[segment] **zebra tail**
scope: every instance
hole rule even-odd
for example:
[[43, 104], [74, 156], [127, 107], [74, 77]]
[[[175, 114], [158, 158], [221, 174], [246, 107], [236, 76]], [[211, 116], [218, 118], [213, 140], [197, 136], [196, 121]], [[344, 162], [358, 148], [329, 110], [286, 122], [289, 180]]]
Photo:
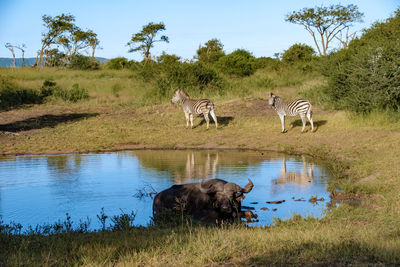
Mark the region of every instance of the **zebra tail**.
[[214, 110], [214, 106], [213, 102], [212, 102], [209, 100], [206, 105], [206, 108], [210, 110]]

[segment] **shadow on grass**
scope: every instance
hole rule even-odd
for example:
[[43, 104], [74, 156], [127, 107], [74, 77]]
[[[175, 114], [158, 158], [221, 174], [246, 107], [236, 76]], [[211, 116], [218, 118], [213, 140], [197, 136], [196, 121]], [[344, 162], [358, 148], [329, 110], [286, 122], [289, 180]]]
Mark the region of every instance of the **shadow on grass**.
[[[319, 127], [325, 125], [327, 122], [327, 120], [320, 120], [312, 122], [314, 123], [315, 131], [317, 131]], [[291, 123], [291, 127], [293, 128], [298, 127], [302, 127], [302, 123], [301, 119], [298, 119]], [[310, 124], [310, 123], [307, 119], [306, 127], [311, 125]]]
[[[252, 266], [267, 266], [271, 265], [284, 266], [288, 265], [301, 266], [307, 264], [322, 266], [334, 266], [351, 265], [351, 263], [355, 263], [355, 265], [374, 265], [374, 263], [394, 265], [399, 262], [399, 249], [395, 247], [387, 248], [381, 248], [373, 244], [367, 244], [351, 240], [347, 240], [336, 244], [330, 243], [321, 244], [320, 242], [303, 242], [302, 244], [294, 245], [272, 251], [267, 255], [259, 255], [250, 257], [245, 260], [239, 265]], [[307, 255], [309, 259], [303, 257]]]
[[[221, 126], [227, 126], [234, 118], [235, 117], [229, 116], [217, 116], [218, 125]], [[200, 126], [207, 123], [206, 122], [204, 118], [204, 116], [202, 120], [196, 127]], [[210, 120], [210, 127], [212, 126], [213, 122], [212, 117]]]
[[66, 114], [56, 115], [48, 114], [36, 117], [30, 118], [20, 121], [13, 122], [8, 124], [0, 124], [0, 131], [14, 132], [18, 132], [31, 130], [36, 129], [41, 129], [47, 127], [54, 127], [61, 123], [77, 121], [99, 115], [99, 113], [75, 113], [71, 114]]

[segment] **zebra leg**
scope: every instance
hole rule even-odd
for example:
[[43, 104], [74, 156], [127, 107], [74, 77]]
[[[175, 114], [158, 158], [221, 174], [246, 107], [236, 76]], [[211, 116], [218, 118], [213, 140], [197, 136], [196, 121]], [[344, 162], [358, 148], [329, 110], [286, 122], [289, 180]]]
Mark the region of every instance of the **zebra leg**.
[[281, 122], [282, 126], [282, 130], [281, 133], [285, 133], [286, 132], [285, 127], [285, 115], [279, 115]]
[[217, 118], [215, 114], [213, 108], [212, 110], [211, 108], [210, 113], [215, 123], [216, 127], [216, 129], [218, 129], [218, 125]]
[[305, 128], [306, 122], [306, 118], [304, 114], [300, 114], [300, 115], [302, 122], [302, 128], [301, 132], [303, 133]]
[[312, 115], [311, 111], [308, 111], [307, 113], [307, 117], [310, 122], [312, 130], [311, 128], [311, 132], [314, 132], [314, 127], [313, 122]]
[[186, 130], [189, 126], [189, 114], [185, 112], [186, 124]]
[[191, 128], [192, 130], [193, 127], [193, 115], [191, 112], [190, 116]]
[[209, 119], [208, 112], [204, 112], [203, 114], [207, 124], [207, 131], [209, 128], [209, 122], [210, 120]]

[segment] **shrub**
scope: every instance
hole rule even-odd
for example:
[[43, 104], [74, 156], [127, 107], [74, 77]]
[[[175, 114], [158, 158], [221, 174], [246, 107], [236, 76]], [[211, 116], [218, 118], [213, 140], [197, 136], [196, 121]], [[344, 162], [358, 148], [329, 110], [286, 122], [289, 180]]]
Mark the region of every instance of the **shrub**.
[[282, 56], [282, 61], [286, 63], [290, 63], [301, 62], [311, 61], [314, 56], [315, 56], [315, 52], [313, 48], [305, 44], [293, 44], [288, 50], [284, 51], [283, 55]]
[[89, 98], [88, 92], [87, 90], [83, 88], [79, 88], [79, 84], [73, 84], [72, 89], [68, 90], [63, 89], [57, 86], [56, 82], [55, 82], [51, 80], [45, 80], [40, 90], [40, 94], [42, 98], [50, 97], [51, 96], [58, 97], [65, 101], [76, 102]]
[[257, 60], [257, 64], [258, 68], [268, 68], [274, 70], [278, 70], [281, 65], [281, 61], [279, 59], [275, 59], [270, 57], [262, 57], [255, 59]]
[[178, 64], [179, 63], [181, 58], [179, 56], [172, 54], [166, 54], [164, 51], [161, 56], [157, 57], [157, 62], [160, 63], [167, 65], [176, 64]]
[[224, 81], [215, 70], [200, 63], [189, 63], [171, 62], [165, 63], [159, 63], [157, 66], [159, 72], [153, 90], [147, 91], [142, 101], [146, 103], [150, 101], [161, 101], [170, 97], [176, 88], [180, 88], [192, 95], [197, 95], [202, 94], [205, 90], [211, 94], [215, 93], [219, 94], [223, 94]]
[[38, 104], [42, 103], [44, 99], [39, 91], [31, 89], [20, 88], [14, 84], [4, 77], [0, 77], [0, 110], [6, 110], [20, 106], [26, 104]]
[[119, 92], [123, 89], [120, 83], [116, 83], [112, 85], [112, 92], [114, 96], [119, 97]]
[[77, 54], [76, 54], [70, 59], [69, 68], [73, 69], [86, 70], [95, 70], [99, 69], [100, 65], [98, 61], [89, 57], [83, 55]]
[[152, 80], [155, 80], [160, 74], [160, 69], [159, 64], [151, 60], [147, 61], [144, 61], [134, 65], [130, 68], [135, 70], [138, 77], [146, 82], [148, 82]]
[[111, 69], [117, 70], [122, 69], [129, 66], [129, 62], [128, 62], [127, 58], [123, 57], [118, 57], [108, 60], [105, 64], [106, 68]]
[[55, 97], [59, 97], [65, 101], [75, 102], [79, 102], [77, 101], [88, 99], [89, 97], [87, 89], [83, 88], [79, 88], [79, 84], [76, 83], [72, 85], [72, 89], [67, 90], [59, 88], [59, 89], [54, 92]]
[[216, 67], [221, 71], [226, 74], [240, 77], [252, 75], [256, 71], [257, 67], [257, 63], [256, 59], [252, 56], [250, 52], [242, 49], [239, 49], [227, 55], [220, 58], [216, 64]]
[[184, 89], [188, 91], [197, 91], [201, 92], [207, 88], [210, 87], [218, 91], [222, 88], [222, 79], [220, 78], [215, 70], [203, 64], [199, 63], [181, 63], [166, 70], [163, 78], [167, 80], [173, 87], [178, 87]]
[[342, 50], [332, 54], [326, 60], [328, 63], [325, 71], [328, 78], [328, 85], [323, 91], [327, 98], [334, 108], [341, 109], [346, 109], [363, 113], [367, 113], [373, 110], [386, 110], [399, 111], [400, 107], [400, 45], [398, 41], [400, 37], [400, 10], [397, 10], [395, 17], [389, 19], [383, 23], [377, 23], [367, 30], [361, 38], [352, 42], [347, 50]]
[[217, 39], [212, 39], [205, 43], [205, 46], [201, 47], [196, 51], [197, 55], [197, 58], [200, 63], [205, 63], [203, 64], [211, 65], [217, 62], [220, 58], [224, 56], [225, 54], [223, 50], [223, 46], [221, 42]]

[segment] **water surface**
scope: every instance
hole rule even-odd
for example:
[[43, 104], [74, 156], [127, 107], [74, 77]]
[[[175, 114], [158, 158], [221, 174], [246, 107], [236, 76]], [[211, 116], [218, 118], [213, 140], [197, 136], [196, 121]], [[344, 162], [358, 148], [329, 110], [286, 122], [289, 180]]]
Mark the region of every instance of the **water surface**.
[[[0, 215], [4, 223], [17, 222], [24, 226], [51, 223], [65, 219], [68, 212], [75, 224], [82, 220], [91, 219], [90, 229], [97, 229], [101, 226], [96, 216], [103, 208], [106, 215], [111, 216], [133, 211], [137, 214], [135, 220], [136, 225], [146, 225], [151, 221], [152, 211], [152, 192], [159, 192], [175, 184], [197, 182], [204, 179], [217, 178], [236, 183], [242, 187], [247, 184], [249, 178], [254, 182], [254, 188], [243, 201], [242, 205], [254, 208], [253, 212], [259, 215], [259, 222], [252, 225], [270, 225], [275, 217], [285, 219], [295, 215], [322, 217], [330, 196], [326, 191], [328, 178], [324, 168], [315, 164], [304, 157], [291, 157], [277, 154], [243, 151], [158, 151], [144, 150], [96, 154], [74, 154], [39, 156], [22, 156], [0, 159]], [[314, 203], [307, 201], [314, 195], [325, 200]], [[286, 200], [281, 204], [267, 204], [266, 201]]]

